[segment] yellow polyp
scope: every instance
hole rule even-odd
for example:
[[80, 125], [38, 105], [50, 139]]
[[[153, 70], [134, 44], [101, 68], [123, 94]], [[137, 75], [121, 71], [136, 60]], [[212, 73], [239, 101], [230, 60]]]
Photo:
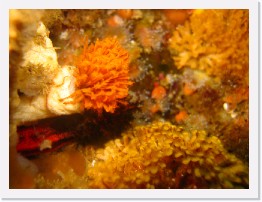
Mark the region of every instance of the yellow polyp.
[[161, 163], [159, 164], [162, 169], [166, 167], [166, 164], [165, 163]]
[[177, 152], [176, 152], [174, 156], [175, 158], [179, 158], [179, 157], [183, 156], [183, 152], [179, 151]]
[[185, 151], [186, 154], [189, 155], [193, 154], [193, 151], [188, 149], [188, 150]]
[[194, 15], [198, 15], [204, 12], [204, 9], [196, 9], [193, 11]]
[[224, 179], [225, 177], [224, 173], [219, 173], [218, 176], [220, 179]]
[[123, 180], [127, 182], [131, 181], [129, 180], [131, 179], [127, 176], [123, 177]]
[[162, 151], [158, 151], [158, 153], [156, 154], [158, 158], [163, 158], [161, 157], [165, 156], [163, 152]]
[[181, 143], [180, 142], [176, 142], [174, 143], [175, 147], [179, 147]]
[[191, 157], [191, 161], [194, 162], [198, 162], [199, 161], [199, 157]]
[[161, 128], [165, 131], [169, 131], [170, 129], [170, 127], [166, 125]]
[[200, 147], [205, 151], [209, 149], [211, 147], [209, 145], [205, 144]]
[[201, 147], [200, 143], [198, 142], [197, 142], [193, 145], [194, 149], [197, 149]]
[[223, 183], [223, 185], [224, 187], [229, 189], [232, 188], [233, 188], [233, 186], [231, 182], [227, 180], [226, 179]]
[[115, 144], [118, 148], [122, 148], [123, 145], [122, 144], [120, 140], [121, 139], [117, 139], [115, 140]]
[[146, 186], [147, 189], [154, 189], [155, 188], [154, 185], [152, 185], [148, 183]]
[[197, 137], [195, 134], [193, 134], [190, 140], [190, 143], [195, 142], [195, 141]]
[[183, 164], [187, 164], [191, 161], [190, 157], [188, 157], [182, 160], [182, 162]]
[[204, 177], [206, 180], [211, 180], [211, 177], [209, 173], [206, 173]]
[[143, 164], [144, 166], [148, 166], [150, 163], [150, 161], [148, 160], [144, 161]]
[[212, 160], [209, 156], [206, 160], [207, 163], [212, 164], [214, 163], [213, 158]]
[[137, 183], [138, 185], [142, 183], [142, 180], [141, 179], [137, 179], [136, 181], [136, 185]]
[[173, 153], [173, 151], [170, 147], [170, 149], [165, 152], [165, 153], [167, 156], [171, 156]]
[[242, 180], [240, 179], [242, 178], [236, 177], [232, 180], [232, 181], [236, 183], [241, 183]]
[[156, 174], [158, 170], [158, 167], [151, 167], [150, 170], [152, 174]]
[[197, 177], [201, 177], [200, 169], [199, 168], [195, 168], [194, 171], [195, 176]]
[[143, 179], [145, 182], [149, 182], [150, 180], [150, 176], [149, 175], [145, 175], [143, 178]]
[[158, 158], [157, 157], [153, 157], [152, 159], [152, 163], [153, 161], [154, 163], [158, 161]]
[[130, 140], [131, 139], [127, 136], [124, 136], [123, 139], [124, 145], [127, 146], [129, 144]]
[[150, 154], [151, 153], [151, 149], [149, 148], [148, 147], [145, 151], [145, 153]]
[[205, 155], [204, 154], [203, 151], [200, 151], [195, 155], [201, 158]]
[[200, 160], [199, 158], [199, 162], [198, 160], [199, 165], [203, 165], [204, 163], [204, 159], [202, 157]]

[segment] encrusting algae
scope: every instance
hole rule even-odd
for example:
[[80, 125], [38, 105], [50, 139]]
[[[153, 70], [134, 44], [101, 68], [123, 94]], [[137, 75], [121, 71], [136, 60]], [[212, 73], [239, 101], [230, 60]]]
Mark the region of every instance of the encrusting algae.
[[[81, 102], [84, 109], [92, 109], [101, 113], [103, 109], [104, 111], [113, 113], [117, 107], [119, 103], [126, 103], [120, 99], [125, 98], [128, 94], [128, 88], [132, 83], [129, 79], [128, 69], [129, 61], [128, 52], [124, 49], [123, 49], [115, 38], [106, 38], [102, 40], [98, 40], [93, 44], [89, 46], [85, 43], [84, 49], [82, 53], [79, 57], [76, 65], [77, 67], [76, 71], [74, 75], [76, 79], [76, 83], [75, 83], [77, 90], [68, 98], [73, 98], [75, 103]], [[65, 102], [66, 104], [66, 97]]]
[[[103, 149], [97, 149], [94, 153], [95, 157], [92, 162], [87, 163], [87, 168], [84, 175], [78, 176], [75, 174], [66, 175], [62, 173], [63, 178], [59, 180], [45, 180], [40, 174], [37, 178], [36, 184], [40, 188], [54, 187], [65, 188], [74, 188], [78, 187], [91, 188], [235, 188], [248, 188], [248, 168], [237, 158], [225, 150], [220, 140], [216, 137], [208, 137], [205, 131], [187, 131], [180, 127], [171, 124], [167, 122], [157, 122], [146, 126], [138, 126], [122, 134], [121, 138], [109, 141]], [[81, 180], [76, 179], [81, 177]], [[83, 183], [79, 184], [80, 180]]]

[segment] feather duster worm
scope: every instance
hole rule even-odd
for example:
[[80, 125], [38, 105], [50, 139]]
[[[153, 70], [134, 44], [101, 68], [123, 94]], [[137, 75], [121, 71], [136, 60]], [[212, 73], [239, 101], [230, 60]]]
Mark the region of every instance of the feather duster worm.
[[[74, 103], [81, 102], [83, 109], [92, 109], [100, 113], [104, 110], [113, 113], [118, 106], [119, 103], [126, 103], [121, 100], [128, 95], [128, 88], [132, 83], [129, 79], [128, 71], [129, 59], [128, 52], [124, 49], [123, 49], [115, 38], [104, 38], [106, 39], [96, 41], [96, 43], [89, 46], [85, 44], [83, 52], [79, 57], [76, 65], [77, 67], [74, 75], [76, 79], [76, 83], [75, 83], [77, 90], [68, 97], [64, 99], [64, 103]], [[73, 98], [73, 101], [67, 101], [68, 98]]]

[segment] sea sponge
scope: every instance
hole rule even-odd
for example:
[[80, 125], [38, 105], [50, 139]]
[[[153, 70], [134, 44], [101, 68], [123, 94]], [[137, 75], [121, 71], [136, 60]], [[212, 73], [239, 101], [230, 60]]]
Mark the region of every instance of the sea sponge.
[[[194, 11], [189, 20], [182, 26], [178, 26], [169, 42], [169, 48], [175, 62], [175, 66], [179, 69], [186, 67], [203, 70], [210, 75], [217, 76], [221, 78], [226, 75], [236, 76], [240, 78], [248, 74], [248, 70], [249, 60], [248, 56], [249, 52], [249, 36], [248, 29], [249, 31], [248, 17], [249, 15], [248, 10], [235, 9], [237, 10], [224, 10], [201, 10], [201, 12]], [[248, 75], [245, 80], [248, 84]]]
[[49, 31], [41, 21], [36, 31], [36, 35], [28, 44], [27, 50], [23, 54], [23, 60], [20, 66], [17, 71], [17, 84], [19, 91], [30, 97], [46, 94], [47, 93], [52, 82], [54, 78], [59, 70], [59, 66], [57, 60], [57, 55], [55, 49], [51, 40], [49, 37]]
[[[74, 74], [76, 81], [76, 91], [68, 97], [64, 99], [64, 103], [68, 103], [67, 98], [74, 99], [73, 103], [81, 102], [84, 109], [92, 109], [100, 113], [104, 110], [113, 113], [117, 107], [119, 103], [124, 103], [123, 99], [128, 95], [128, 88], [132, 83], [129, 79], [128, 71], [129, 59], [128, 52], [120, 46], [116, 38], [106, 38], [102, 40], [97, 40], [96, 43], [89, 46], [85, 44], [82, 54], [80, 55], [76, 64], [77, 68]], [[72, 101], [68, 102], [72, 104]]]

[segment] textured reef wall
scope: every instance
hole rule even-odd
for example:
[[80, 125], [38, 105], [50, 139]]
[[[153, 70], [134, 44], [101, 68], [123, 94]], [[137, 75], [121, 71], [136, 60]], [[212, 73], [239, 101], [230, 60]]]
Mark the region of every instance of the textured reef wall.
[[197, 10], [193, 9], [183, 10], [127, 10], [10, 10], [9, 33], [10, 113], [10, 188], [249, 188], [248, 152], [249, 122], [248, 116], [249, 110], [249, 15], [248, 10]]

